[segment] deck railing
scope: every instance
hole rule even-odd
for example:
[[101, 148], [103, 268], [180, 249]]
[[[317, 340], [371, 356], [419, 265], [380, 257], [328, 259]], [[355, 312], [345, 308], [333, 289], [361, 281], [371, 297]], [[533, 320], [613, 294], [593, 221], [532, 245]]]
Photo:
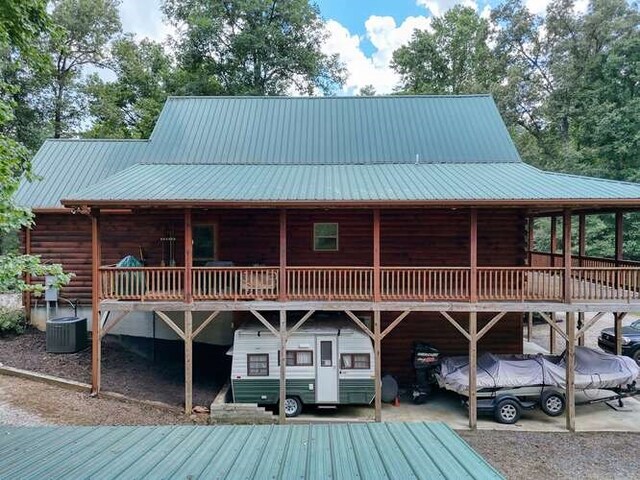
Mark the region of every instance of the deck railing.
[[[379, 270], [379, 300], [384, 301], [471, 301], [473, 297], [482, 302], [497, 301], [543, 302], [574, 301], [640, 301], [640, 266], [628, 267], [572, 267], [570, 281], [565, 281], [567, 270], [562, 267], [478, 267], [475, 271], [468, 267], [385, 267]], [[286, 287], [281, 289], [280, 267], [193, 267], [192, 272], [192, 298], [197, 301], [210, 300], [276, 300], [280, 299], [300, 301], [374, 301], [376, 294], [376, 270], [372, 267], [285, 267]], [[157, 300], [185, 300], [185, 267], [135, 267], [131, 268], [101, 267], [100, 272], [101, 283], [100, 292], [101, 299], [138, 301]]]
[[286, 298], [293, 300], [353, 300], [370, 300], [373, 292], [373, 268], [369, 267], [287, 267], [287, 287]]

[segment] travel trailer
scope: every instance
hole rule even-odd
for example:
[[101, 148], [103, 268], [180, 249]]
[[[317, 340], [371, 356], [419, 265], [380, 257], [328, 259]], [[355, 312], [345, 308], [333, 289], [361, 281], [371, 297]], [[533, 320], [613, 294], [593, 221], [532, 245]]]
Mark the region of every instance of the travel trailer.
[[[291, 335], [287, 342], [286, 390], [285, 412], [288, 417], [297, 416], [305, 405], [369, 404], [374, 400], [374, 364], [375, 358], [371, 339], [355, 325], [347, 322], [315, 322], [311, 320]], [[231, 381], [234, 403], [255, 403], [263, 405], [279, 403], [279, 354], [280, 340], [262, 325], [257, 323], [244, 325], [235, 331], [233, 348], [229, 352], [232, 356]]]

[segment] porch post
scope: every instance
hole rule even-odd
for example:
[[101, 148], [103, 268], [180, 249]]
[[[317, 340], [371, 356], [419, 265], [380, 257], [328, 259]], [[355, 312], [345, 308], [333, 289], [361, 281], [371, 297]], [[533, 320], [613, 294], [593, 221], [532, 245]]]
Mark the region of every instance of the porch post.
[[286, 424], [285, 402], [286, 398], [286, 348], [287, 338], [286, 315], [286, 311], [281, 309], [279, 313], [280, 317], [280, 327], [279, 331], [280, 343], [280, 360], [279, 393], [279, 397], [280, 401], [279, 406], [279, 424]]
[[470, 210], [470, 300], [473, 304], [478, 301], [477, 286], [478, 275], [477, 274], [477, 252], [478, 214], [477, 209], [472, 207]]
[[192, 285], [193, 277], [192, 273], [193, 261], [193, 251], [192, 228], [192, 212], [190, 208], [184, 210], [184, 251], [185, 273], [184, 288], [185, 286], [184, 298], [185, 302], [190, 303], [193, 301]]
[[[31, 322], [31, 292], [25, 292], [23, 295], [23, 302], [25, 313], [25, 317], [28, 324], [32, 323]], [[31, 228], [25, 226], [24, 247], [24, 251], [25, 255], [31, 255]], [[31, 282], [31, 277], [28, 273], [25, 276], [25, 281], [28, 286]]]
[[624, 219], [622, 211], [616, 211], [615, 218], [615, 259], [616, 261], [615, 264], [618, 268], [623, 260], [624, 253], [623, 228], [623, 219]]
[[586, 254], [586, 217], [584, 213], [580, 213], [578, 218], [579, 220], [578, 234], [579, 236], [579, 253], [578, 251], [579, 259], [579, 265], [581, 268], [584, 264], [584, 257]]
[[623, 316], [618, 312], [614, 312], [614, 323], [615, 347], [616, 355], [622, 355], [622, 320]]
[[193, 344], [192, 334], [193, 328], [192, 317], [192, 313], [189, 309], [184, 312], [184, 343], [185, 365], [185, 414], [190, 415], [193, 407], [192, 405], [193, 365], [193, 352], [192, 348]]
[[470, 312], [469, 317], [469, 398], [469, 425], [470, 429], [475, 430], [477, 426], [477, 312]]
[[[550, 329], [549, 336], [550, 334], [549, 341], [549, 354], [553, 354], [555, 350], [555, 340], [556, 334], [554, 329], [552, 325], [549, 325], [549, 331]], [[558, 324], [557, 323], [557, 316], [556, 312], [552, 312], [551, 315], [551, 320], [554, 325]]]
[[529, 217], [528, 220], [528, 266], [532, 267], [532, 252], [534, 248], [534, 227], [535, 217]]
[[572, 221], [571, 210], [565, 209], [563, 212], [563, 255], [564, 277], [564, 299], [565, 303], [571, 303], [572, 297], [572, 239], [571, 219]]
[[373, 276], [373, 287], [374, 301], [378, 303], [381, 299], [381, 282], [380, 259], [380, 209], [374, 209], [373, 214], [373, 265], [374, 269]]
[[101, 340], [100, 297], [100, 274], [101, 250], [100, 227], [100, 211], [96, 209], [92, 211], [91, 218], [92, 244], [92, 385], [91, 394], [95, 396], [99, 394], [101, 382]]
[[279, 269], [279, 300], [282, 302], [287, 300], [287, 277], [286, 273], [287, 259], [287, 213], [285, 209], [281, 209], [279, 217], [279, 246], [280, 244], [279, 257], [280, 262]]
[[381, 411], [382, 407], [381, 390], [381, 317], [380, 310], [376, 309], [373, 313], [374, 317], [374, 354], [375, 360], [374, 371], [375, 393], [375, 422], [381, 422]]
[[575, 312], [567, 312], [566, 332], [567, 336], [566, 347], [566, 394], [565, 398], [566, 404], [566, 427], [570, 432], [575, 432], [575, 338], [576, 334], [575, 321]]
[[555, 266], [555, 255], [557, 251], [557, 220], [556, 216], [551, 216], [550, 239], [550, 243], [551, 261], [550, 266], [553, 267]]

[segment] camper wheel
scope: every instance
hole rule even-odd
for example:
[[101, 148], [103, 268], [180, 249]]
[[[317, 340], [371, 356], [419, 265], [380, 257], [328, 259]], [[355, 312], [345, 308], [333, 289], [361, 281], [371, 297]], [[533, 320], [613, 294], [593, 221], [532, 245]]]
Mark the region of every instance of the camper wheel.
[[301, 412], [302, 408], [302, 404], [300, 400], [296, 397], [286, 397], [285, 401], [284, 406], [285, 413], [287, 417], [294, 417], [298, 416]]

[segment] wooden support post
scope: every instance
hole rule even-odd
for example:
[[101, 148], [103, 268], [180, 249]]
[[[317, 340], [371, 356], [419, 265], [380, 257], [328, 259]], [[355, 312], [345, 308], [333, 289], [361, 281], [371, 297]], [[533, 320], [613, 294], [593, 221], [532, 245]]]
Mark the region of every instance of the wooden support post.
[[532, 337], [533, 317], [533, 312], [529, 312], [527, 318], [527, 341], [531, 343]]
[[586, 217], [584, 213], [580, 213], [578, 218], [579, 222], [578, 228], [579, 252], [578, 250], [579, 261], [579, 265], [581, 268], [584, 264], [584, 258], [586, 254]]
[[556, 266], [555, 257], [557, 250], [557, 220], [556, 216], [551, 216], [550, 235], [550, 241], [551, 263], [551, 267]]
[[469, 395], [468, 399], [469, 403], [469, 425], [470, 429], [475, 430], [477, 426], [477, 312], [470, 312], [469, 317], [469, 334], [470, 338], [469, 343]]
[[280, 364], [279, 387], [279, 397], [280, 401], [279, 406], [279, 424], [286, 424], [285, 402], [286, 396], [286, 357], [287, 359], [286, 350], [287, 337], [286, 314], [286, 310], [280, 310], [280, 327], [279, 331], [280, 341]]
[[[578, 312], [577, 329], [579, 331], [583, 328], [584, 324], [585, 314], [584, 312]], [[578, 345], [580, 346], [584, 346], [585, 340], [584, 335], [579, 335], [578, 338]]]
[[193, 293], [192, 289], [193, 279], [192, 269], [193, 265], [193, 251], [192, 216], [192, 211], [188, 207], [184, 212], [184, 255], [185, 269], [184, 290], [185, 288], [184, 296], [185, 302], [190, 303], [193, 301]]
[[[549, 339], [549, 353], [552, 354], [556, 351], [555, 344], [556, 336], [554, 327], [550, 324]], [[555, 326], [557, 323], [557, 316], [556, 312], [552, 312], [551, 315], [551, 321]]]
[[374, 316], [374, 345], [375, 367], [374, 365], [375, 397], [374, 404], [375, 410], [375, 421], [380, 423], [382, 419], [381, 410], [382, 410], [381, 371], [381, 315], [379, 310], [374, 310], [373, 314]]
[[571, 303], [572, 299], [572, 233], [571, 222], [572, 218], [570, 209], [565, 209], [563, 212], [563, 255], [564, 277], [564, 285], [563, 289], [564, 293], [564, 299], [565, 303]]
[[614, 312], [614, 323], [615, 347], [616, 355], [622, 355], [622, 320], [623, 316], [618, 312]]
[[[31, 324], [31, 292], [28, 291], [23, 294], [23, 302], [25, 317], [27, 324]], [[31, 230], [29, 227], [25, 227], [24, 242], [24, 255], [31, 255]], [[31, 277], [28, 273], [25, 276], [25, 282], [28, 286], [31, 282]]]
[[286, 270], [287, 262], [287, 213], [285, 209], [281, 209], [279, 217], [279, 292], [279, 300], [282, 302], [287, 300], [287, 274]]
[[619, 267], [622, 261], [624, 256], [623, 225], [624, 216], [622, 211], [616, 211], [615, 218], [615, 261], [616, 267]]
[[193, 385], [193, 348], [192, 331], [193, 326], [192, 317], [192, 312], [188, 310], [184, 312], [184, 343], [185, 365], [185, 414], [190, 415], [193, 407], [192, 402], [193, 395], [192, 391]]
[[571, 432], [575, 432], [575, 337], [576, 333], [575, 322], [575, 312], [567, 312], [566, 333], [567, 337], [566, 344], [566, 390], [565, 394], [566, 406], [566, 428]]
[[478, 227], [478, 213], [476, 208], [471, 208], [470, 211], [470, 300], [473, 304], [478, 301], [477, 283], [478, 279], [477, 266], [477, 251], [478, 245], [477, 241]]
[[380, 209], [374, 209], [373, 214], [373, 262], [374, 272], [373, 285], [374, 301], [378, 303], [381, 299], [381, 286], [380, 253]]
[[528, 246], [527, 244], [528, 251], [528, 255], [527, 262], [528, 266], [532, 266], [532, 252], [534, 249], [534, 235], [535, 217], [528, 217]]
[[100, 301], [100, 274], [101, 250], [100, 227], [100, 214], [99, 210], [94, 210], [91, 216], [92, 246], [92, 386], [91, 393], [94, 397], [99, 394], [101, 382], [101, 336]]

